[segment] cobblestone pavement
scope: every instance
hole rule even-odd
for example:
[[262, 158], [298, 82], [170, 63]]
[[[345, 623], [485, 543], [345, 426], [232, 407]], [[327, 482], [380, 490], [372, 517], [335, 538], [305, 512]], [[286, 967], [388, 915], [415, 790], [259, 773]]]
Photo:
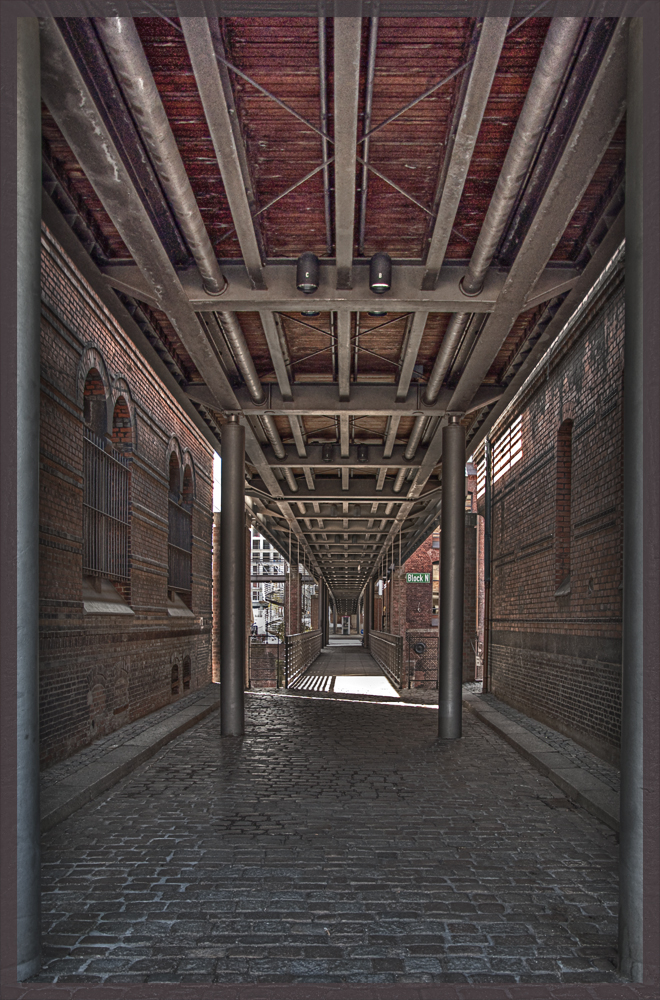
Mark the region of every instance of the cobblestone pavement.
[[612, 963], [616, 944], [617, 854], [615, 834], [583, 810], [568, 808], [555, 787], [469, 712], [464, 712], [464, 739], [443, 743], [436, 739], [437, 714], [423, 707], [246, 694], [246, 737], [220, 739], [217, 712], [171, 743], [108, 793], [47, 833], [43, 840], [44, 968], [35, 981], [318, 982], [588, 982], [619, 981]]
[[135, 721], [108, 735], [95, 740], [91, 745], [79, 751], [70, 757], [43, 770], [40, 777], [42, 787], [59, 782], [92, 763], [99, 760], [107, 754], [138, 736], [158, 723], [178, 713], [185, 707], [192, 705], [206, 697], [209, 687], [204, 687]]
[[620, 791], [620, 773], [618, 769], [608, 764], [571, 740], [511, 707], [489, 693], [480, 696], [484, 701], [503, 715], [522, 726], [568, 758], [580, 768], [592, 774], [617, 793]]

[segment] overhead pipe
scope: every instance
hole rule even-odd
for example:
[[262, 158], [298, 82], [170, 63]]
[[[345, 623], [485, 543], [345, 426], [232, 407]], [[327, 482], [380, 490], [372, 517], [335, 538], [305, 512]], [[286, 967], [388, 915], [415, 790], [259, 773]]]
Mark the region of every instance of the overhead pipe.
[[550, 112], [555, 102], [565, 74], [573, 55], [574, 47], [582, 29], [582, 18], [570, 17], [557, 17], [552, 20], [492, 198], [465, 276], [461, 283], [461, 289], [465, 295], [476, 295], [481, 291], [485, 277], [524, 182], [540, 141]]
[[220, 295], [227, 289], [227, 282], [220, 269], [180, 154], [133, 19], [128, 17], [95, 18], [94, 22], [137, 124], [163, 188], [172, 206], [178, 223], [199, 269], [205, 291], [211, 295]]
[[424, 430], [428, 419], [429, 418], [421, 414], [417, 416], [404, 453], [405, 460], [412, 460], [423, 435]]
[[424, 394], [423, 401], [426, 405], [431, 405], [436, 402], [445, 377], [455, 353], [458, 348], [471, 314], [467, 313], [453, 313], [450, 319], [437, 356]]
[[276, 457], [283, 460], [287, 455], [274, 419], [271, 413], [259, 415], [266, 434]]
[[221, 311], [215, 314], [223, 332], [230, 346], [237, 365], [252, 399], [257, 405], [265, 402], [265, 394], [261, 384], [236, 312]]
[[393, 491], [396, 493], [400, 492], [406, 477], [408, 470], [406, 467], [399, 469], [395, 481], [393, 485]]
[[[498, 245], [527, 176], [528, 171], [542, 137], [543, 130], [556, 99], [582, 28], [582, 18], [558, 17], [552, 20], [491, 201], [466, 273], [460, 284], [461, 291], [467, 296], [479, 294]], [[471, 314], [461, 312], [452, 315], [422, 400], [427, 406], [435, 403], [456, 351], [459, 346]]]
[[298, 485], [294, 475], [291, 469], [286, 466], [283, 470], [284, 476], [289, 487], [292, 492], [298, 492]]

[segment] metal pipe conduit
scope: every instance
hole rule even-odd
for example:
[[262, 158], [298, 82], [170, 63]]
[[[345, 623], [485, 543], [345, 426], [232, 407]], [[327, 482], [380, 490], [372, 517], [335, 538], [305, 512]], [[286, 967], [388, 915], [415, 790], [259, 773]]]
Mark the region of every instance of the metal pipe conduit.
[[283, 470], [285, 478], [289, 487], [292, 492], [298, 492], [298, 485], [294, 475], [291, 469], [286, 466]]
[[399, 469], [395, 481], [393, 485], [393, 491], [397, 493], [400, 491], [408, 471], [406, 467]]
[[467, 313], [454, 313], [450, 319], [437, 356], [424, 394], [423, 401], [426, 405], [431, 405], [436, 402], [446, 374], [454, 355], [457, 350], [471, 314]]
[[266, 434], [275, 454], [278, 459], [282, 459], [286, 457], [286, 452], [277, 428], [273, 414], [261, 414], [260, 418]]
[[215, 314], [223, 332], [231, 348], [237, 365], [253, 400], [257, 405], [263, 403], [265, 399], [265, 394], [259, 378], [236, 312], [228, 312], [222, 311]]
[[118, 79], [123, 93], [128, 102], [162, 185], [175, 213], [177, 221], [200, 271], [205, 291], [212, 295], [221, 295], [227, 287], [227, 282], [220, 269], [201, 215], [155, 82], [132, 18], [124, 17], [94, 18], [95, 24]]
[[541, 139], [543, 130], [569, 64], [582, 27], [582, 19], [574, 17], [557, 17], [552, 20], [492, 198], [465, 276], [460, 285], [465, 295], [476, 295], [481, 291], [486, 273], [494, 255]]
[[428, 418], [423, 415], [418, 415], [415, 420], [404, 454], [405, 460], [412, 460], [423, 435]]
[[[553, 106], [582, 27], [582, 18], [552, 18], [552, 20], [508, 152], [466, 273], [459, 286], [465, 295], [476, 295], [481, 291], [485, 277], [537, 149], [549, 114]], [[423, 399], [426, 406], [435, 403], [454, 355], [459, 346], [471, 313], [455, 313], [451, 318], [432, 371]]]

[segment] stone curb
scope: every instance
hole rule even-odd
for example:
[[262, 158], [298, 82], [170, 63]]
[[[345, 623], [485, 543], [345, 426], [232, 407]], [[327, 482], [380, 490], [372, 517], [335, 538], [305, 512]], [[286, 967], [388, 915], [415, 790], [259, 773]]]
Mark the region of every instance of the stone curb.
[[618, 833], [619, 829], [619, 795], [593, 775], [578, 767], [560, 752], [550, 749], [546, 743], [521, 726], [506, 717], [490, 706], [482, 702], [478, 696], [467, 692], [462, 695], [464, 706], [505, 740], [522, 756], [563, 791], [567, 797], [585, 809]]
[[75, 774], [41, 791], [41, 817], [40, 830], [44, 833], [105, 792], [154, 755], [164, 746], [199, 722], [219, 707], [219, 691], [211, 690], [208, 695], [189, 706], [183, 706], [181, 711], [160, 722], [155, 722], [151, 727], [97, 760], [82, 768]]

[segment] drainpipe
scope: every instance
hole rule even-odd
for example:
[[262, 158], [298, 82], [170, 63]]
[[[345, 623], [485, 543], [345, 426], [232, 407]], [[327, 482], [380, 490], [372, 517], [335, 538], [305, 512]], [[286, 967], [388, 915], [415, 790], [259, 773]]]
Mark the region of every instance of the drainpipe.
[[23, 981], [38, 972], [41, 966], [40, 913], [40, 805], [39, 760], [39, 442], [41, 294], [40, 275], [41, 209], [41, 121], [39, 24], [36, 17], [17, 18], [17, 252], [16, 433], [16, 548], [11, 551], [11, 561], [16, 560], [17, 798], [16, 884], [17, 902], [17, 981]]
[[132, 18], [124, 17], [94, 18], [95, 24], [158, 176], [173, 209], [178, 223], [199, 269], [205, 291], [211, 295], [220, 295], [227, 289], [227, 282], [220, 269], [192, 189], [148, 62]]

